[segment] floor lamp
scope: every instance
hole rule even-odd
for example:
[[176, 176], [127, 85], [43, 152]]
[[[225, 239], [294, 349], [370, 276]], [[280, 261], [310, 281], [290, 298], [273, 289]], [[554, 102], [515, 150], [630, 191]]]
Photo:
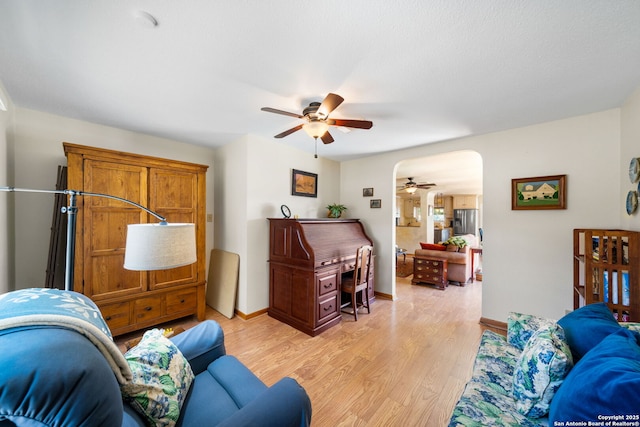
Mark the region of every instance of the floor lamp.
[[100, 197], [113, 199], [133, 205], [161, 220], [156, 224], [129, 224], [127, 228], [124, 267], [129, 270], [160, 270], [173, 268], [191, 264], [197, 261], [195, 231], [195, 224], [181, 223], [167, 223], [166, 218], [135, 202], [119, 197], [100, 193], [96, 193], [73, 190], [39, 190], [10, 187], [0, 187], [0, 191], [11, 192], [29, 192], [59, 194], [65, 194], [69, 196], [69, 205], [62, 208], [62, 212], [67, 214], [66, 256], [65, 263], [65, 290], [73, 290], [74, 274], [75, 240], [75, 231], [77, 208], [77, 196], [84, 196]]

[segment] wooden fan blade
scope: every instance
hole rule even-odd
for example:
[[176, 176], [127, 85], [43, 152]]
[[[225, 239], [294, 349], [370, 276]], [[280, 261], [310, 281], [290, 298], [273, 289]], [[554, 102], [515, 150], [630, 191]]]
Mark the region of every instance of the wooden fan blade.
[[274, 136], [276, 138], [282, 138], [291, 134], [303, 128], [303, 124], [300, 124], [300, 125], [285, 131], [279, 134]]
[[334, 142], [334, 140], [333, 138], [327, 130], [320, 138], [324, 144], [329, 144], [333, 142]]
[[260, 109], [263, 111], [268, 112], [285, 115], [298, 118], [304, 118], [304, 116], [300, 115], [300, 114], [288, 112], [283, 110], [280, 110], [268, 107], [264, 107]]
[[322, 102], [316, 113], [323, 114], [325, 118], [326, 117], [341, 104], [345, 100], [340, 96], [336, 94], [329, 93]]
[[373, 124], [371, 121], [360, 120], [338, 119], [331, 119], [326, 121], [331, 125], [347, 127], [365, 129], [370, 129]]

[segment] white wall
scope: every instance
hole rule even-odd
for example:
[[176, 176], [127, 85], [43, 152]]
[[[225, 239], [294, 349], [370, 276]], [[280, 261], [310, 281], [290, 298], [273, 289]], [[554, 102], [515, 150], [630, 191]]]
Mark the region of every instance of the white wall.
[[[483, 317], [506, 322], [507, 313], [511, 310], [559, 318], [572, 306], [572, 229], [580, 227], [619, 227], [620, 193], [620, 109], [608, 111], [501, 132], [449, 141], [341, 163], [341, 202], [356, 206], [352, 214], [362, 219], [377, 248], [376, 291], [395, 296], [395, 286], [393, 206], [394, 168], [401, 160], [460, 150], [476, 150], [483, 158], [483, 218], [484, 238], [483, 269]], [[511, 178], [552, 175], [567, 174], [567, 210], [511, 211]], [[376, 195], [382, 198], [383, 209], [369, 209], [368, 200], [361, 198], [362, 187], [374, 187]]]
[[[621, 119], [621, 148], [620, 165], [622, 173], [620, 174], [621, 184], [621, 196], [618, 202], [619, 206], [626, 206], [626, 200], [627, 192], [633, 190], [640, 190], [639, 183], [631, 183], [628, 174], [629, 163], [633, 157], [640, 158], [640, 87], [638, 87], [633, 94], [629, 96], [622, 108]], [[640, 231], [640, 211], [630, 216], [626, 213], [626, 209], [621, 209], [621, 229]]]
[[[249, 135], [218, 149], [216, 153], [216, 181], [221, 189], [217, 189], [215, 202], [216, 208], [216, 248], [240, 254], [240, 271], [238, 295], [236, 309], [245, 314], [252, 314], [269, 306], [269, 268], [268, 264], [269, 226], [267, 218], [281, 218], [280, 205], [285, 204], [290, 208], [292, 216], [297, 215], [301, 218], [313, 218], [326, 217], [326, 205], [339, 201], [340, 170], [337, 162], [321, 158], [316, 159], [310, 154], [268, 139], [253, 135]], [[291, 176], [292, 168], [318, 174], [318, 198], [291, 196]]]
[[[10, 194], [5, 192], [0, 192], [0, 294], [11, 290], [10, 286], [13, 268], [13, 252], [9, 249], [12, 245], [14, 238], [13, 227], [10, 225], [13, 217]], [[8, 95], [0, 81], [0, 100], [5, 107], [7, 111], [0, 110], [0, 166], [0, 186], [11, 186], [13, 181], [10, 181], [12, 168], [10, 166], [10, 145], [9, 141], [12, 137], [13, 112], [14, 108]]]
[[[26, 109], [18, 108], [15, 113], [15, 133], [13, 142], [15, 175], [13, 184], [17, 187], [40, 189], [55, 189], [57, 165], [67, 165], [62, 142], [66, 142], [190, 162], [210, 166], [207, 175], [207, 213], [213, 213], [213, 165], [214, 151], [211, 149], [81, 121]], [[29, 193], [15, 193], [15, 274], [15, 289], [43, 286], [45, 281], [53, 207], [53, 195], [48, 195]], [[207, 223], [206, 239], [207, 253], [213, 246], [213, 223]]]

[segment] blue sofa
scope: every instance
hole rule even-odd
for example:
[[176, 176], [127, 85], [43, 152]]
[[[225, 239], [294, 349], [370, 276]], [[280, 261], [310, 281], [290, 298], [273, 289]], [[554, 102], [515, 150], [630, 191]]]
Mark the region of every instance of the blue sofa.
[[640, 323], [618, 323], [604, 303], [586, 305], [557, 321], [519, 313], [509, 313], [507, 337], [489, 330], [483, 333], [474, 364], [472, 375], [453, 411], [449, 426], [479, 427], [484, 426], [525, 427], [576, 425], [602, 425], [615, 421], [629, 421], [633, 425], [640, 425]]
[[[36, 290], [18, 291], [0, 295], [0, 409], [0, 427], [13, 426], [147, 426], [144, 418], [121, 397], [120, 383], [127, 381], [127, 366], [123, 367], [118, 354], [109, 354], [111, 338], [100, 337], [96, 341], [93, 325], [79, 327], [59, 325], [51, 314], [42, 315], [48, 308], [38, 307], [37, 302], [53, 296], [82, 304], [82, 317], [100, 317], [92, 320], [99, 325], [102, 319], [97, 308], [88, 298], [73, 292], [40, 289]], [[223, 331], [215, 321], [206, 321], [170, 339], [187, 359], [195, 377], [181, 408], [177, 426], [309, 426], [311, 418], [311, 402], [304, 389], [292, 378], [284, 378], [269, 388], [234, 357], [226, 354]], [[21, 292], [21, 298], [12, 298]]]

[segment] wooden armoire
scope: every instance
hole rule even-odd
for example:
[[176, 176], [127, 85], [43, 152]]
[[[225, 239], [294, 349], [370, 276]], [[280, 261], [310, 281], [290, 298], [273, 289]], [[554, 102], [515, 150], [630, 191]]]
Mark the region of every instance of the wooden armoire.
[[195, 314], [200, 321], [205, 319], [205, 279], [206, 179], [207, 166], [109, 150], [67, 143], [63, 143], [68, 167], [67, 189], [112, 195], [138, 203], [167, 218], [169, 223], [196, 223], [197, 261], [193, 264], [168, 270], [148, 271], [132, 271], [123, 269], [127, 224], [154, 222], [159, 220], [136, 207], [113, 199], [91, 196], [77, 197], [78, 206], [73, 289], [90, 297], [99, 307], [113, 334], [118, 335], [152, 326], [167, 321]]

